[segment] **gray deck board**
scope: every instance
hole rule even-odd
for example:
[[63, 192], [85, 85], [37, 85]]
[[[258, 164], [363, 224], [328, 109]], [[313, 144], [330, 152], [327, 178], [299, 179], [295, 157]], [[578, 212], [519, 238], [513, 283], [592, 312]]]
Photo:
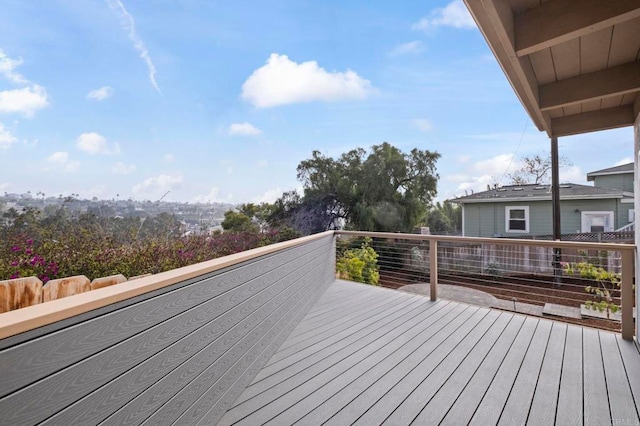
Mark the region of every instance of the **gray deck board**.
[[512, 321], [510, 326], [518, 327], [513, 332], [509, 329], [504, 333], [483, 362], [479, 368], [468, 382], [465, 388], [454, 403], [445, 407], [448, 411], [442, 422], [444, 424], [468, 424], [473, 416], [484, 395], [491, 384], [497, 372], [514, 343], [521, 340], [530, 341], [536, 326], [536, 320], [518, 315]]
[[584, 397], [584, 425], [600, 425], [610, 423], [611, 415], [607, 397], [607, 387], [601, 351], [599, 334], [597, 330], [585, 328], [583, 331], [583, 367], [584, 383], [583, 387]]
[[564, 347], [564, 354], [558, 398], [556, 409], [556, 424], [561, 425], [583, 425], [583, 384], [582, 355], [583, 351], [582, 338], [582, 329], [578, 327], [568, 327]]
[[[299, 352], [283, 360], [277, 365], [273, 364], [269, 366], [275, 368], [264, 368], [265, 374], [252, 382], [251, 387], [238, 402], [248, 399], [261, 392], [309, 367], [322, 362], [326, 363], [326, 359], [337, 359], [348, 356], [379, 338], [392, 329], [399, 326], [407, 320], [406, 316], [391, 313], [388, 317], [380, 318], [376, 323], [372, 323], [369, 327], [352, 332], [348, 329], [344, 331], [344, 335], [339, 333]], [[417, 303], [413, 310], [417, 315], [424, 311], [418, 309], [423, 305]], [[434, 313], [440, 309], [440, 305], [428, 311]]]
[[544, 426], [554, 423], [560, 382], [567, 326], [563, 323], [555, 322], [553, 325], [545, 353], [528, 417], [527, 424]]
[[634, 342], [623, 340], [620, 334], [615, 335], [623, 362], [628, 382], [630, 386], [634, 400], [637, 412], [637, 414], [640, 414], [640, 357], [637, 356], [638, 352]]
[[[423, 330], [413, 330], [420, 335], [416, 335], [404, 345], [398, 348], [392, 355], [379, 362], [357, 377], [348, 377], [352, 380], [300, 420], [302, 424], [318, 424], [330, 419], [348, 404], [353, 404], [350, 411], [354, 412], [353, 408], [356, 404], [356, 398], [382, 378], [389, 378], [386, 373], [393, 372], [399, 373], [398, 365], [426, 343], [431, 337], [436, 335], [439, 327], [449, 324], [453, 327], [457, 324], [461, 324], [461, 320], [457, 322], [453, 321], [464, 311], [464, 307], [457, 305], [448, 305], [446, 309], [441, 310], [437, 317], [430, 318], [431, 322], [429, 329]], [[341, 420], [342, 423], [348, 423], [353, 421], [370, 406], [367, 405], [359, 411], [355, 410], [355, 414], [350, 421]]]
[[418, 424], [434, 424], [437, 418], [442, 416], [442, 412], [438, 413], [438, 401], [431, 401], [442, 388], [446, 387], [441, 395], [447, 398], [454, 395], [457, 386], [456, 379], [471, 375], [471, 372], [475, 370], [475, 366], [484, 356], [506, 328], [512, 315], [504, 313], [496, 313], [497, 317], [492, 322], [487, 324], [487, 328], [482, 334], [481, 329], [477, 329], [469, 336], [437, 367], [435, 371], [423, 380], [408, 397], [392, 414], [387, 420], [391, 423], [401, 423], [414, 422]]
[[[289, 345], [280, 349], [272, 358], [267, 365], [269, 367], [290, 356], [324, 339], [341, 331], [347, 327], [356, 326], [365, 327], [387, 313], [391, 314], [402, 305], [410, 303], [410, 299], [401, 298], [398, 303], [394, 303], [395, 297], [388, 301], [379, 300], [373, 301], [364, 309], [356, 314], [335, 319], [334, 321], [328, 321], [305, 333], [293, 337]], [[413, 300], [417, 301], [421, 299], [417, 297]]]
[[[459, 366], [455, 371], [437, 391], [427, 404], [421, 411], [414, 421], [418, 424], [437, 424], [441, 422], [451, 407], [484, 362], [496, 346], [501, 347], [505, 341], [511, 341], [520, 328], [523, 322], [523, 317], [503, 313], [499, 319], [492, 327], [491, 334], [487, 332], [487, 338], [482, 339]], [[502, 327], [501, 321], [506, 321], [506, 326]], [[469, 403], [463, 401], [464, 405]]]
[[[413, 318], [402, 318], [379, 329], [377, 333], [369, 335], [354, 346], [355, 350], [349, 347], [317, 362], [297, 374], [274, 386], [252, 398], [238, 405], [234, 411], [233, 416], [245, 415], [251, 413], [253, 418], [264, 416], [271, 410], [279, 410], [281, 406], [291, 406], [317, 389], [314, 384], [327, 383], [359, 363], [368, 356], [375, 356], [376, 352], [381, 349], [390, 350], [394, 341], [408, 338], [411, 334], [404, 333], [413, 331], [417, 333], [428, 326], [426, 320], [436, 309], [435, 308], [417, 312]], [[273, 403], [276, 399], [280, 399], [277, 403]], [[404, 321], [405, 327], [400, 327]]]
[[407, 425], [508, 424], [546, 425], [637, 424], [640, 396], [640, 354], [633, 343], [622, 340], [620, 335], [553, 321], [444, 301], [432, 302], [427, 298], [359, 284], [336, 281], [309, 312], [222, 417], [220, 424], [326, 425], [373, 424]]
[[620, 385], [625, 383], [627, 376], [622, 360], [620, 352], [614, 335], [609, 333], [600, 333], [601, 346], [607, 386], [607, 390], [612, 419], [621, 419], [628, 424], [640, 424], [637, 410], [630, 387], [629, 386]]

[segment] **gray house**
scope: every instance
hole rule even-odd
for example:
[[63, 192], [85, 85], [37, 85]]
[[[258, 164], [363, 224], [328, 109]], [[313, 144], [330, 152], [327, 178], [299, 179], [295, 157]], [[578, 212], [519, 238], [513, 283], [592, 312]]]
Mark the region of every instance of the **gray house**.
[[[462, 205], [463, 235], [473, 237], [507, 237], [547, 235], [552, 234], [552, 206], [550, 186], [529, 184], [508, 186], [487, 190], [451, 200]], [[560, 185], [561, 234], [597, 232], [609, 232], [627, 228], [634, 220], [633, 163], [588, 173], [587, 179], [594, 182], [594, 187], [570, 183]]]

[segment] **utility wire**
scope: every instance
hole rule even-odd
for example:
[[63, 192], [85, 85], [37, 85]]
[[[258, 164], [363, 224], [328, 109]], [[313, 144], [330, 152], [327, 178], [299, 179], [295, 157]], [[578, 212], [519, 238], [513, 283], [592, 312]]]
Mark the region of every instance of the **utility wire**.
[[521, 135], [520, 139], [512, 157], [511, 158], [507, 168], [506, 169], [499, 181], [499, 182], [502, 186], [503, 180], [508, 172], [519, 149], [523, 140], [525, 134], [528, 126], [529, 118], [527, 117], [526, 119], [524, 128]]

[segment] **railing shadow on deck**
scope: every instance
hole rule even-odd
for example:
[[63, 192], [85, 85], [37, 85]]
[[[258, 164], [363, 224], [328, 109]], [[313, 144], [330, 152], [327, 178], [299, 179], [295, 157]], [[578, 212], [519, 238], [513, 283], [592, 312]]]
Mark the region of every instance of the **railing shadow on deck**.
[[635, 256], [635, 246], [630, 244], [506, 239], [348, 231], [336, 231], [339, 240], [337, 256], [350, 247], [358, 246], [363, 237], [372, 238], [371, 245], [378, 255], [378, 265], [381, 285], [429, 294], [432, 300], [437, 300], [441, 291], [454, 292], [464, 298], [464, 293], [483, 292], [496, 301], [485, 306], [542, 316], [599, 328], [620, 331], [624, 339], [631, 340], [634, 334], [634, 293], [633, 288]]

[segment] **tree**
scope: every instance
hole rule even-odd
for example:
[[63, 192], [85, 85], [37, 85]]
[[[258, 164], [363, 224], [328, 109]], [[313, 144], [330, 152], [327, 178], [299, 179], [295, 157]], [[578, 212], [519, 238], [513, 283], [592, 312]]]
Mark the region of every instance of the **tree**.
[[[526, 156], [521, 158], [522, 163], [523, 163], [521, 168], [513, 173], [508, 174], [512, 184], [516, 185], [531, 184], [548, 184], [551, 177], [551, 167], [552, 167], [550, 154], [543, 153], [530, 157]], [[564, 156], [559, 156], [559, 167], [571, 166], [573, 164]]]
[[437, 202], [429, 211], [427, 215], [426, 224], [432, 233], [458, 232], [461, 228], [462, 218], [462, 209], [458, 206], [448, 201], [444, 201], [443, 203]]
[[438, 176], [435, 170], [435, 164], [440, 155], [436, 152], [414, 149], [409, 153], [404, 153], [385, 141], [382, 145], [374, 145], [368, 154], [363, 148], [357, 148], [343, 154], [337, 159], [325, 156], [318, 151], [313, 151], [312, 158], [301, 162], [297, 169], [297, 178], [303, 182], [304, 197], [297, 200], [289, 193], [289, 199], [282, 202], [283, 206], [296, 215], [312, 219], [315, 227], [321, 230], [336, 228], [343, 222], [351, 229], [374, 231], [411, 231], [424, 216], [427, 207], [435, 195]]
[[258, 232], [258, 227], [252, 221], [250, 217], [245, 214], [241, 212], [237, 212], [230, 210], [224, 213], [225, 218], [221, 224], [225, 231], [236, 232]]

